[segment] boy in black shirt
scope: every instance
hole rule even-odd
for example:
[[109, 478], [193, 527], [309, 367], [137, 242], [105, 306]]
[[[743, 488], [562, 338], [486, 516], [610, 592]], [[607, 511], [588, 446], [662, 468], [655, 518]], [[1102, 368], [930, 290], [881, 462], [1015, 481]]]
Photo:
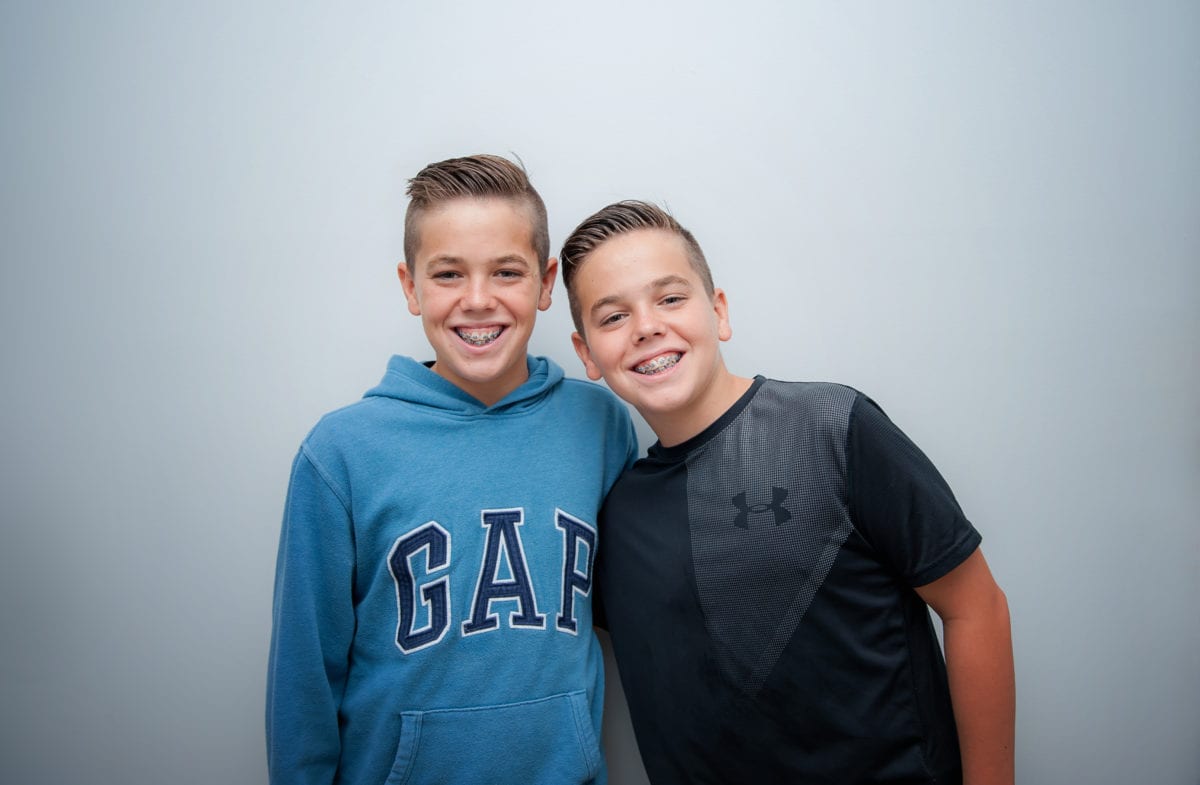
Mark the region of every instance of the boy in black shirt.
[[[978, 548], [980, 539], [936, 469], [870, 399], [842, 385], [739, 378], [725, 367], [718, 344], [731, 336], [726, 295], [713, 286], [711, 273], [693, 236], [660, 208], [641, 202], [620, 202], [586, 219], [567, 240], [559, 257], [577, 331], [571, 338], [590, 378], [601, 379], [642, 414], [660, 440], [612, 489], [601, 517], [605, 538], [597, 569], [598, 583], [643, 759], [654, 785], [673, 783], [1013, 783], [1014, 688], [1007, 602]], [[927, 607], [943, 619], [946, 659], [939, 648]]]

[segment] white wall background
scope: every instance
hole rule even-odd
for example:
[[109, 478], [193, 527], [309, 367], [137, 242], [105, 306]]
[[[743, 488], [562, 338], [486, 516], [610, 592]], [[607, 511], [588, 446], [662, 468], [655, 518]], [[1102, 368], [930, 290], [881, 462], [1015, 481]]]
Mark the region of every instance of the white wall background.
[[[273, 564], [289, 460], [320, 413], [355, 399], [380, 376], [391, 352], [429, 356], [396, 282], [405, 179], [430, 160], [481, 151], [521, 155], [550, 206], [554, 247], [584, 215], [619, 197], [664, 201], [700, 238], [731, 301], [736, 335], [725, 356], [737, 373], [843, 381], [871, 393], [936, 461], [985, 536], [985, 551], [1012, 604], [1019, 684], [1018, 779], [1040, 785], [1200, 784], [1200, 352], [1200, 5], [1188, 1], [588, 3], [87, 3], [7, 1], [0, 5], [0, 288], [2, 349], [0, 505], [0, 780], [16, 783], [265, 783], [262, 712]], [[578, 374], [562, 291], [532, 345]], [[643, 782], [626, 723], [614, 711], [609, 729], [613, 785]]]

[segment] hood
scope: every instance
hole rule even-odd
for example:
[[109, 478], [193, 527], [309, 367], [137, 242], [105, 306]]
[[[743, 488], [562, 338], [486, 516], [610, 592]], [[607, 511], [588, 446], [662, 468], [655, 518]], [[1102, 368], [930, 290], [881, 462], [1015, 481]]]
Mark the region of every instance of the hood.
[[564, 379], [564, 372], [552, 359], [526, 355], [529, 379], [500, 401], [489, 407], [434, 372], [425, 364], [408, 357], [396, 355], [389, 360], [386, 372], [379, 383], [364, 394], [364, 398], [380, 397], [391, 398], [415, 405], [461, 415], [518, 413], [536, 407], [550, 391]]

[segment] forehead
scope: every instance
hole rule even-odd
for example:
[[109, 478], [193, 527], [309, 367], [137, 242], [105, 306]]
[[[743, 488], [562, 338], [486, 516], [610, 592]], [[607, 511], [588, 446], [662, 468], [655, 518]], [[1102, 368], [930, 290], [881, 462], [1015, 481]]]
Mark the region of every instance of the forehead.
[[415, 262], [437, 257], [474, 258], [490, 258], [516, 255], [536, 262], [532, 208], [522, 200], [493, 197], [476, 198], [465, 197], [444, 202], [418, 214], [414, 224], [417, 242], [414, 250]]
[[675, 233], [657, 229], [639, 229], [607, 240], [590, 253], [576, 272], [575, 279], [581, 305], [586, 309], [592, 301], [616, 295], [632, 296], [648, 287], [652, 287], [665, 278], [683, 278], [694, 287], [702, 287], [702, 282], [690, 262], [685, 241]]

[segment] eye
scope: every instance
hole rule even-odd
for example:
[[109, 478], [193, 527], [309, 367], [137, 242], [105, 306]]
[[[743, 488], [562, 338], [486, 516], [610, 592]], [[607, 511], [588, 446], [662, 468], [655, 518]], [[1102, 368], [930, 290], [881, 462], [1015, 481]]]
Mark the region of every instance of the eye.
[[616, 324], [625, 318], [626, 314], [621, 312], [616, 312], [600, 318], [599, 324], [601, 327], [610, 326]]
[[524, 272], [516, 269], [501, 269], [496, 272], [497, 276], [503, 279], [507, 279], [512, 280], [519, 279], [524, 277]]
[[447, 281], [456, 279], [462, 277], [459, 272], [452, 270], [443, 270], [434, 273], [431, 277], [435, 280], [442, 281]]
[[672, 294], [664, 297], [661, 301], [663, 305], [674, 305], [682, 303], [687, 300], [686, 295]]

